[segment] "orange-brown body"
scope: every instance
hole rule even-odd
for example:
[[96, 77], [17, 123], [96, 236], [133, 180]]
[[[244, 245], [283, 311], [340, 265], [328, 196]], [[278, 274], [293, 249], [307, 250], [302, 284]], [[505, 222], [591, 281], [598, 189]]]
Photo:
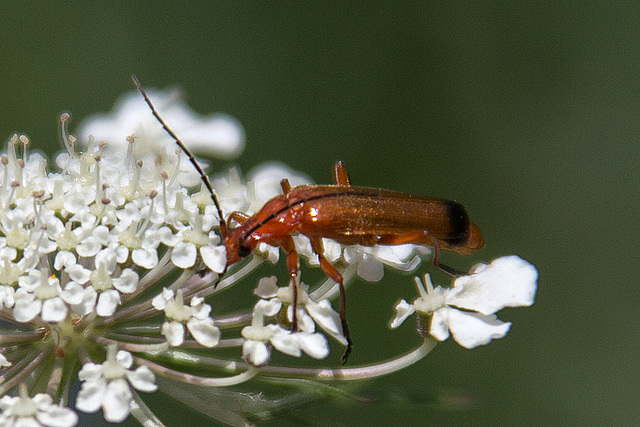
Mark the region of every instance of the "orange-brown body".
[[446, 200], [429, 198], [403, 193], [373, 188], [335, 185], [305, 185], [291, 188], [287, 194], [279, 195], [268, 201], [258, 213], [246, 219], [236, 228], [229, 228], [225, 243], [229, 265], [239, 261], [238, 248], [246, 244], [252, 252], [261, 241], [276, 246], [281, 246], [282, 239], [298, 232], [310, 238], [330, 238], [342, 244], [372, 246], [378, 244], [394, 245], [408, 243], [431, 245], [462, 254], [467, 254], [484, 246], [484, 242], [479, 228], [469, 220], [465, 209], [458, 203]]

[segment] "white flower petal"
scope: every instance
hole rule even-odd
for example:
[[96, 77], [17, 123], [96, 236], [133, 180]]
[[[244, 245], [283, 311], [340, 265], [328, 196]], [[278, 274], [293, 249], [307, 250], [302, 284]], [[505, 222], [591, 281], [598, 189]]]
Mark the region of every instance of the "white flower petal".
[[75, 426], [78, 422], [78, 416], [74, 411], [69, 408], [55, 405], [51, 405], [46, 410], [38, 412], [36, 416], [39, 422], [44, 426], [59, 427], [70, 427]]
[[91, 271], [83, 267], [79, 264], [74, 264], [64, 268], [65, 272], [69, 274], [69, 278], [73, 281], [82, 285], [83, 285], [90, 279]]
[[131, 269], [124, 269], [119, 278], [114, 278], [113, 283], [115, 288], [119, 291], [123, 293], [130, 293], [134, 292], [137, 288], [139, 282], [139, 278], [137, 273]]
[[221, 273], [225, 271], [226, 265], [226, 250], [224, 245], [216, 246], [212, 246], [208, 245], [200, 248], [200, 253], [202, 257], [203, 261], [208, 268], [217, 273]]
[[271, 337], [270, 341], [274, 347], [279, 351], [285, 354], [297, 357], [301, 357], [301, 349], [298, 340], [293, 333], [283, 331], [278, 333]]
[[65, 287], [60, 293], [60, 297], [66, 302], [71, 305], [77, 305], [81, 303], [83, 299], [84, 293], [84, 288], [77, 283], [73, 282], [69, 282]]
[[79, 304], [72, 305], [73, 311], [83, 316], [93, 311], [97, 300], [97, 292], [93, 287], [89, 286], [90, 287], [85, 288], [83, 293], [82, 300]]
[[167, 340], [170, 346], [180, 346], [183, 342], [185, 333], [184, 326], [181, 322], [173, 321], [171, 322], [164, 322], [162, 328], [161, 332]]
[[276, 296], [278, 291], [277, 280], [276, 276], [271, 276], [269, 277], [264, 277], [259, 280], [258, 285], [254, 291], [254, 294], [260, 297], [265, 299], [272, 298]]
[[494, 260], [489, 266], [482, 266], [473, 274], [457, 278], [454, 283], [454, 287], [446, 297], [447, 304], [487, 314], [495, 313], [505, 307], [529, 306], [533, 304], [537, 287], [537, 271], [534, 266], [521, 258], [516, 256], [508, 256]]
[[453, 311], [459, 311], [449, 307], [443, 307], [434, 312], [432, 316], [430, 329], [429, 332], [433, 337], [440, 341], [445, 341], [450, 337], [449, 326], [449, 313]]
[[307, 355], [316, 359], [325, 359], [329, 354], [329, 349], [327, 341], [324, 335], [317, 333], [310, 334], [303, 332], [295, 333], [300, 347]]
[[396, 328], [400, 326], [409, 316], [415, 312], [415, 309], [413, 305], [409, 304], [403, 299], [397, 304], [395, 308], [397, 313], [396, 316], [389, 326], [392, 328]]
[[76, 264], [76, 257], [72, 252], [68, 251], [59, 251], [56, 255], [54, 261], [54, 268], [59, 271], [64, 267], [68, 267], [72, 266]]
[[132, 395], [127, 382], [123, 379], [118, 379], [108, 382], [107, 389], [102, 404], [105, 420], [115, 423], [121, 422], [125, 420], [129, 414], [132, 399]]
[[186, 269], [191, 267], [195, 264], [197, 253], [196, 246], [192, 243], [180, 242], [173, 247], [171, 254], [171, 259], [174, 265], [179, 268]]
[[[76, 408], [84, 412], [93, 413], [99, 410], [105, 395], [107, 383], [103, 380], [92, 381], [83, 382], [81, 389], [78, 393], [76, 400]], [[99, 369], [101, 367], [97, 365]]]
[[68, 312], [68, 308], [64, 301], [59, 297], [54, 297], [43, 302], [42, 307], [42, 312], [41, 317], [43, 321], [48, 322], [59, 322], [65, 319]]
[[344, 345], [347, 345], [347, 341], [343, 334], [341, 321], [338, 313], [333, 308], [328, 300], [324, 299], [316, 303], [310, 299], [307, 303], [306, 308], [313, 319], [320, 327], [335, 339]]
[[260, 341], [250, 340], [246, 340], [243, 344], [242, 350], [243, 354], [243, 358], [249, 363], [255, 366], [262, 366], [269, 360], [270, 354], [269, 350], [266, 344]]
[[13, 316], [16, 321], [21, 323], [28, 322], [34, 319], [40, 313], [42, 305], [41, 301], [37, 299], [25, 299], [17, 299], [13, 309]]
[[139, 266], [147, 269], [151, 269], [157, 265], [158, 261], [158, 255], [156, 249], [139, 248], [141, 249], [134, 249], [132, 252], [132, 260]]
[[156, 391], [158, 387], [155, 383], [155, 376], [153, 372], [146, 366], [140, 366], [134, 371], [127, 371], [126, 374], [127, 378], [133, 387], [137, 390], [145, 392], [151, 392]]
[[366, 256], [363, 261], [358, 264], [357, 268], [357, 272], [358, 276], [367, 281], [372, 282], [378, 282], [383, 278], [384, 274], [384, 268], [382, 263], [378, 260], [370, 256]]
[[121, 350], [117, 352], [116, 356], [116, 360], [122, 364], [126, 369], [129, 369], [133, 364], [133, 357], [130, 352], [123, 350]]
[[187, 323], [187, 328], [195, 340], [202, 345], [206, 347], [214, 347], [219, 341], [221, 334], [220, 329], [214, 326], [214, 320], [208, 317], [202, 320], [198, 320], [192, 317]]
[[97, 381], [101, 378], [102, 370], [101, 365], [92, 363], [85, 363], [82, 367], [78, 374], [78, 379], [82, 381]]
[[96, 308], [96, 312], [99, 316], [106, 317], [111, 316], [115, 311], [117, 307], [121, 302], [120, 295], [118, 291], [114, 289], [109, 289], [99, 294], [98, 301]]
[[492, 339], [496, 339], [504, 337], [510, 329], [511, 323], [505, 323], [497, 319], [496, 315], [484, 315], [479, 313], [465, 312], [459, 310], [451, 309], [448, 317], [449, 329], [455, 341], [462, 346], [469, 349], [482, 345], [488, 344]]
[[102, 247], [101, 243], [99, 241], [96, 237], [92, 236], [87, 236], [82, 242], [77, 245], [76, 250], [79, 256], [86, 257], [91, 257], [95, 256]]

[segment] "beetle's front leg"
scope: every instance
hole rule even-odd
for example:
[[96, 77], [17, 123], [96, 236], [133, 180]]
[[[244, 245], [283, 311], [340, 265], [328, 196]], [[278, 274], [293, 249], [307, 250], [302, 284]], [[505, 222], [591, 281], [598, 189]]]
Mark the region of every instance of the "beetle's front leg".
[[293, 285], [292, 288], [292, 308], [293, 312], [292, 317], [292, 331], [295, 332], [298, 330], [297, 313], [298, 291], [297, 277], [299, 270], [299, 259], [292, 236], [288, 235], [283, 237], [279, 245], [287, 254], [287, 268]]
[[239, 211], [235, 211], [228, 215], [226, 226], [227, 224], [227, 228], [231, 229], [231, 221], [235, 221], [239, 224], [241, 224], [245, 222], [249, 217], [249, 215]]
[[340, 294], [339, 313], [344, 336], [347, 341], [347, 345], [341, 359], [340, 363], [345, 364], [351, 352], [353, 344], [351, 339], [346, 317], [346, 294], [343, 277], [341, 273], [325, 258], [322, 238], [316, 237], [314, 238], [310, 238], [311, 245], [313, 250], [318, 256], [321, 268], [325, 274], [339, 285]]

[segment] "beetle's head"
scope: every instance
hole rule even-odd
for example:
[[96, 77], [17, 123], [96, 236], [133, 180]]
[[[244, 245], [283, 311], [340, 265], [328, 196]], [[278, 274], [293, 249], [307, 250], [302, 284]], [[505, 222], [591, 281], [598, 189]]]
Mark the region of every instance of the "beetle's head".
[[228, 235], [225, 237], [224, 242], [226, 248], [227, 258], [227, 267], [238, 262], [247, 257], [251, 254], [257, 245], [258, 242], [250, 237], [245, 239], [245, 232], [242, 226], [232, 229], [228, 229]]

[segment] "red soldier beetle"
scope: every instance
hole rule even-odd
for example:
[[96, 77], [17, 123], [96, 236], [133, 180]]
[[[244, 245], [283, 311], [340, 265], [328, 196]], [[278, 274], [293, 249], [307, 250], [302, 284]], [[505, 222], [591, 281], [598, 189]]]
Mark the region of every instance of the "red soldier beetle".
[[[340, 363], [345, 363], [351, 351], [352, 343], [346, 319], [346, 296], [342, 275], [324, 256], [322, 238], [332, 239], [341, 244], [370, 246], [381, 245], [419, 244], [433, 246], [432, 264], [451, 276], [459, 274], [456, 270], [440, 263], [440, 250], [448, 250], [461, 254], [468, 254], [483, 247], [484, 241], [479, 227], [470, 221], [465, 208], [460, 204], [449, 200], [430, 198], [382, 189], [352, 186], [343, 161], [337, 161], [334, 168], [336, 185], [304, 185], [292, 187], [286, 178], [280, 182], [284, 194], [273, 197], [253, 217], [240, 212], [232, 212], [225, 222], [222, 210], [208, 178], [192, 154], [158, 114], [137, 78], [133, 75], [133, 80], [156, 118], [184, 152], [200, 175], [211, 196], [220, 218], [220, 230], [227, 257], [226, 268], [249, 256], [260, 242], [284, 249], [287, 254], [287, 268], [293, 284], [292, 314], [292, 329], [297, 331], [297, 277], [299, 270], [299, 260], [292, 237], [292, 233], [299, 233], [309, 238], [313, 252], [317, 255], [323, 273], [338, 284], [340, 292], [339, 311], [343, 332], [348, 343]], [[237, 223], [237, 227], [231, 228], [232, 220]]]

